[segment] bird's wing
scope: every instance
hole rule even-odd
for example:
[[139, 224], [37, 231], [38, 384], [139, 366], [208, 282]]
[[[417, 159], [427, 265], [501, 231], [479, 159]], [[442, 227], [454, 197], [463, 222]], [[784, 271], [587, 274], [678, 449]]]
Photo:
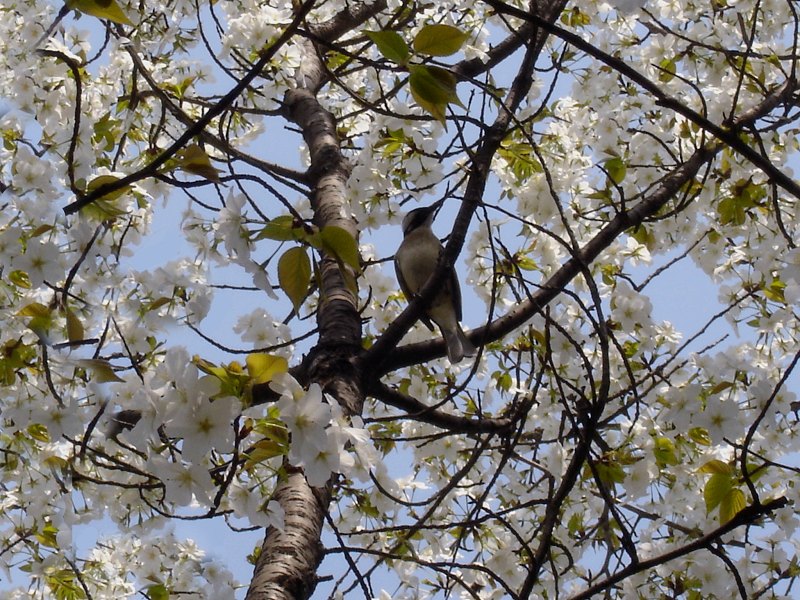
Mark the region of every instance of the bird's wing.
[[450, 293], [453, 306], [458, 321], [462, 321], [462, 302], [459, 281], [455, 269], [451, 267], [447, 282], [450, 288]]
[[[406, 282], [401, 270], [396, 260], [394, 261], [396, 277], [401, 289], [409, 302], [411, 302], [416, 296], [416, 294], [412, 293]], [[429, 330], [433, 331], [434, 329], [433, 325], [429, 318], [423, 313], [420, 317], [420, 319], [426, 326]]]

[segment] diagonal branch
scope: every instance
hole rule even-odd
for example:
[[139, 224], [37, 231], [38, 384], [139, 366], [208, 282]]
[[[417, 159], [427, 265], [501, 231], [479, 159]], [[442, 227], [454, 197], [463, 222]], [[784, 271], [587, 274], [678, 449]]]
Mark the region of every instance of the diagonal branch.
[[[558, 295], [574, 277], [581, 273], [583, 267], [590, 264], [626, 230], [642, 223], [659, 212], [688, 182], [692, 180], [704, 165], [715, 157], [724, 146], [719, 142], [711, 142], [705, 146], [698, 149], [682, 164], [677, 167], [663, 179], [658, 189], [632, 208], [618, 214], [606, 225], [579, 251], [562, 265], [530, 298], [487, 326], [471, 331], [468, 336], [475, 341], [496, 341], [525, 323]], [[380, 367], [380, 375], [399, 368], [416, 364], [422, 359], [437, 357], [440, 342], [437, 340], [405, 345], [396, 349]], [[746, 127], [765, 115], [791, 95], [797, 88], [797, 82], [787, 81], [784, 85], [765, 98], [759, 105], [740, 114], [734, 124], [736, 128]]]
[[82, 208], [103, 197], [143, 179], [156, 175], [159, 169], [194, 137], [202, 132], [211, 121], [224, 112], [261, 73], [282, 46], [292, 39], [296, 31], [314, 4], [314, 0], [308, 0], [303, 3], [290, 24], [276, 40], [261, 55], [259, 59], [233, 88], [227, 94], [211, 107], [191, 126], [166, 149], [143, 168], [116, 181], [100, 186], [88, 194], [79, 197], [64, 208], [64, 213], [68, 215], [76, 213]]
[[427, 405], [414, 398], [401, 393], [377, 381], [372, 387], [366, 390], [367, 394], [386, 404], [402, 410], [406, 413], [408, 418], [418, 422], [424, 422], [447, 430], [452, 433], [464, 433], [468, 434], [485, 433], [501, 433], [509, 431], [514, 425], [516, 419], [507, 417], [495, 418], [484, 417], [476, 419], [466, 418], [441, 411]]
[[569, 600], [589, 600], [620, 582], [636, 574], [664, 565], [668, 562], [709, 546], [726, 534], [739, 527], [753, 524], [762, 517], [785, 506], [789, 502], [784, 496], [763, 504], [750, 506], [739, 512], [732, 520], [692, 542], [685, 545], [643, 561], [629, 565], [606, 579], [588, 588], [579, 594], [572, 596]]
[[[498, 11], [535, 24], [551, 34], [565, 41], [615, 70], [637, 84], [655, 97], [661, 106], [670, 109], [688, 119], [743, 156], [762, 171], [771, 180], [800, 200], [800, 185], [745, 142], [739, 138], [737, 127], [725, 128], [712, 122], [669, 95], [649, 79], [624, 62], [604, 52], [573, 33], [562, 28], [532, 12], [523, 11], [498, 0], [482, 0]], [[797, 82], [791, 79], [786, 82], [794, 90]]]

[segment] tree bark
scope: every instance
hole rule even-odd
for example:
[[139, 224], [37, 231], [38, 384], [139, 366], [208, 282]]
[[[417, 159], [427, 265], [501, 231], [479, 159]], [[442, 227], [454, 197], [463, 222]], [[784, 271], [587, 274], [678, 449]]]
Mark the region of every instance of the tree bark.
[[[331, 497], [335, 478], [323, 489], [311, 488], [301, 470], [292, 470], [288, 477], [279, 483], [274, 497], [285, 510], [285, 526], [282, 531], [272, 527], [268, 528], [246, 600], [283, 600], [309, 598], [317, 585], [316, 571], [323, 556], [321, 538], [323, 522]], [[300, 128], [310, 153], [311, 163], [308, 171], [315, 224], [321, 228], [331, 224], [343, 228], [357, 239], [356, 224], [348, 215], [345, 187], [349, 173], [349, 166], [341, 151], [334, 116], [319, 103], [316, 94], [327, 76], [317, 50], [309, 40], [300, 41], [304, 57], [297, 75], [298, 87], [285, 95], [285, 110], [288, 118]], [[318, 341], [305, 361], [307, 383], [317, 383], [340, 404], [348, 416], [360, 415], [363, 407], [364, 395], [352, 360], [361, 350], [361, 324], [357, 309], [357, 296], [347, 285], [337, 262], [333, 257], [323, 256], [320, 263], [319, 305], [317, 309]]]
[[316, 492], [307, 483], [303, 471], [294, 471], [277, 488], [274, 498], [285, 510], [285, 525], [283, 530], [272, 527], [268, 528], [246, 598], [250, 600], [283, 599], [307, 599], [314, 591], [316, 584], [316, 570], [322, 558], [321, 536], [324, 512], [330, 500], [330, 493], [327, 489]]

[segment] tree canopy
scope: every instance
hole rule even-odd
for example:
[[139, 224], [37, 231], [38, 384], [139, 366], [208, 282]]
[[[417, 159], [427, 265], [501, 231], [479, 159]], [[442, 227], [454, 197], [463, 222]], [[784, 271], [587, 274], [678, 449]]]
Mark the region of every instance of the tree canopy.
[[[800, 357], [800, 282], [798, 153], [800, 16], [793, 0], [443, 1], [353, 0], [70, 0], [63, 6], [37, 0], [6, 0], [0, 8], [0, 134], [0, 423], [0, 556], [7, 598], [430, 598], [789, 598], [798, 585], [799, 438], [795, 367]], [[435, 272], [415, 298], [402, 296], [391, 265], [405, 211], [440, 202], [435, 227], [445, 244]], [[454, 265], [461, 280], [465, 325], [479, 355], [451, 365], [442, 339], [418, 321]], [[169, 524], [223, 522], [230, 537], [263, 530], [249, 567], [236, 572]], [[92, 525], [111, 522], [115, 533], [91, 537]], [[168, 242], [154, 245], [152, 231], [165, 227]]]

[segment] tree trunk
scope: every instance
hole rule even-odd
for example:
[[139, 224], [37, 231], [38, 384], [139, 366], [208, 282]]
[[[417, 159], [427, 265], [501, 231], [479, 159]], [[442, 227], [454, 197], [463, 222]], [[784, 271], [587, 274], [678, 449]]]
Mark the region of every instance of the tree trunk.
[[[277, 486], [275, 498], [285, 510], [285, 529], [281, 531], [273, 527], [268, 528], [246, 600], [283, 599], [306, 599], [313, 593], [316, 585], [316, 571], [322, 559], [321, 532], [334, 481], [323, 489], [310, 488], [301, 470], [291, 470], [290, 475]], [[310, 152], [311, 164], [308, 173], [312, 188], [311, 201], [317, 226], [335, 225], [348, 231], [357, 239], [356, 223], [348, 217], [345, 187], [350, 168], [341, 152], [334, 116], [321, 106], [315, 95], [326, 75], [312, 42], [302, 42], [305, 56], [297, 77], [298, 87], [285, 95], [285, 106], [288, 117], [299, 126]], [[361, 327], [356, 296], [346, 284], [337, 261], [330, 257], [323, 257], [320, 266], [320, 300], [317, 312], [319, 332], [318, 342], [305, 361], [306, 384], [317, 383], [340, 404], [348, 416], [361, 414], [364, 397], [352, 360], [361, 349]]]
[[275, 498], [285, 510], [285, 526], [283, 531], [273, 527], [268, 529], [246, 599], [250, 600], [283, 599], [304, 599], [311, 595], [316, 585], [316, 570], [322, 558], [322, 548], [320, 540], [323, 523], [323, 516], [330, 499], [330, 492], [326, 490], [313, 490], [307, 483], [304, 475], [300, 470], [289, 474], [276, 491]]
[[[324, 490], [312, 489], [301, 472], [294, 472], [277, 487], [275, 496], [286, 512], [285, 531], [268, 528], [246, 600], [281, 599], [304, 599], [310, 597], [316, 586], [316, 570], [322, 560], [323, 550], [320, 539], [324, 519], [335, 482], [335, 476]], [[288, 118], [300, 128], [310, 153], [311, 163], [308, 171], [315, 224], [319, 227], [334, 225], [344, 228], [357, 239], [358, 233], [356, 223], [349, 216], [345, 187], [350, 168], [341, 151], [334, 116], [321, 105], [316, 96], [326, 79], [326, 71], [320, 59], [322, 49], [306, 40], [299, 43], [303, 49], [303, 59], [296, 77], [298, 87], [286, 94], [284, 107]], [[339, 403], [348, 416], [360, 415], [364, 403], [363, 374], [358, 372], [355, 359], [361, 352], [361, 327], [356, 296], [343, 280], [338, 263], [331, 257], [323, 257], [320, 267], [321, 272], [317, 321], [319, 328], [318, 342], [305, 362], [307, 377], [305, 384], [316, 382]], [[544, 20], [554, 22], [567, 0], [543, 0], [531, 6]], [[383, 2], [347, 12], [331, 20], [331, 24], [362, 22], [375, 10], [382, 8]], [[544, 31], [534, 31], [535, 41], [529, 53], [534, 56], [540, 52], [547, 35]], [[338, 30], [336, 26], [323, 26], [315, 28], [320, 35]]]

